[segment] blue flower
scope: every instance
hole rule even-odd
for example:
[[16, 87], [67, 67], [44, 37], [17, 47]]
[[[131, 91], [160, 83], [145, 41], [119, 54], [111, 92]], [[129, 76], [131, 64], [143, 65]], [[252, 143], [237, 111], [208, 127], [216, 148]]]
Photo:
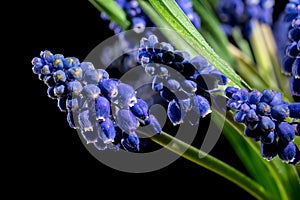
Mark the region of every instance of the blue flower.
[[[225, 89], [225, 94], [228, 98], [227, 103], [228, 108], [234, 111], [234, 121], [247, 125], [244, 131], [244, 135], [258, 142], [259, 140], [261, 143], [261, 156], [267, 160], [272, 160], [277, 154], [284, 162], [295, 165], [299, 162], [298, 147], [293, 142], [296, 135], [299, 134], [299, 124], [297, 121], [300, 117], [300, 103], [295, 103], [289, 104], [282, 100], [282, 94], [276, 91], [266, 89], [261, 92], [256, 90], [249, 93], [246, 89], [240, 89], [230, 86]], [[292, 119], [297, 122], [288, 122], [287, 119]]]
[[285, 56], [282, 63], [282, 71], [285, 75], [290, 76], [291, 76], [290, 83], [290, 90], [292, 95], [295, 96], [300, 96], [300, 80], [299, 82], [300, 76], [300, 70], [299, 66], [300, 66], [299, 60], [300, 50], [299, 46], [300, 42], [300, 14], [299, 10], [300, 6], [299, 7], [300, 3], [298, 0], [290, 0], [286, 5], [284, 13], [286, 22], [290, 22], [290, 26], [287, 28], [289, 29], [287, 37], [288, 39], [288, 45], [286, 45], [285, 50]]
[[139, 145], [140, 141], [138, 136], [137, 136], [135, 132], [132, 132], [128, 134], [127, 137], [123, 138], [121, 141], [121, 143], [124, 149], [131, 152], [138, 152], [139, 150]]
[[103, 121], [109, 117], [110, 113], [110, 103], [105, 97], [99, 96], [95, 99], [95, 110], [96, 120], [98, 120]]
[[138, 118], [142, 119], [143, 120], [147, 119], [149, 116], [149, 108], [147, 103], [143, 100], [139, 98], [138, 97], [136, 103], [132, 106], [130, 108], [131, 112]]
[[233, 35], [232, 34], [232, 30], [236, 27], [240, 27], [244, 38], [248, 40], [252, 32], [252, 28], [251, 21], [256, 20], [262, 23], [268, 24], [272, 24], [273, 14], [273, 8], [275, 1], [273, 0], [259, 0], [255, 1], [233, 0], [220, 0], [217, 7], [216, 12], [218, 15], [219, 19], [222, 24], [223, 31], [229, 36]]
[[121, 82], [120, 80], [109, 78], [109, 74], [104, 69], [95, 69], [91, 62], [84, 62], [80, 63], [78, 59], [74, 57], [69, 57], [65, 58], [60, 54], [53, 54], [49, 51], [43, 51], [39, 57], [35, 57], [32, 61], [33, 69], [33, 73], [37, 74], [44, 82], [48, 86], [47, 93], [50, 98], [57, 99], [57, 105], [60, 111], [67, 113], [66, 119], [70, 127], [74, 129], [79, 129], [80, 133], [87, 144], [92, 143], [96, 149], [100, 150], [111, 149], [119, 149], [120, 147], [128, 151], [139, 152], [139, 139], [135, 132], [139, 125], [138, 119], [143, 120], [149, 133], [156, 134], [160, 134], [162, 130], [161, 126], [155, 117], [149, 113], [149, 108], [146, 102], [136, 96], [135, 90], [131, 86]]
[[289, 104], [288, 106], [290, 117], [296, 118], [300, 118], [300, 103], [291, 103], [293, 104]]
[[277, 131], [276, 131], [279, 138], [288, 142], [290, 142], [294, 140], [295, 136], [295, 131], [293, 126], [286, 122], [281, 122], [277, 127]]
[[272, 0], [260, 0], [254, 1], [232, 0], [220, 0], [218, 4], [216, 11], [218, 15], [219, 19], [222, 24], [223, 31], [229, 36], [233, 35], [232, 34], [232, 30], [236, 27], [240, 28], [245, 39], [249, 39], [252, 33], [252, 26], [251, 21], [257, 20], [258, 21], [265, 24], [272, 24], [273, 18], [273, 7], [276, 1]]
[[100, 122], [100, 126], [101, 132], [100, 130], [99, 136], [105, 144], [111, 143], [113, 142], [116, 135], [116, 133], [113, 121], [109, 118], [105, 118], [104, 120]]
[[116, 122], [118, 125], [124, 132], [129, 133], [135, 132], [137, 128], [139, 125], [139, 123], [136, 118], [129, 109], [122, 109], [117, 112], [116, 121]]
[[182, 112], [179, 104], [174, 100], [173, 100], [169, 102], [167, 110], [167, 115], [174, 126], [179, 124], [183, 122], [182, 119]]
[[145, 73], [152, 77], [152, 89], [158, 92], [163, 99], [168, 102], [167, 115], [173, 125], [177, 125], [184, 122], [185, 120], [194, 125], [198, 124], [197, 119], [204, 117], [211, 112], [209, 100], [209, 95], [213, 93], [219, 86], [228, 84], [228, 78], [217, 70], [208, 62], [200, 56], [197, 56], [191, 59], [189, 54], [184, 51], [176, 50], [171, 44], [164, 42], [159, 42], [157, 37], [153, 34], [146, 38], [142, 38], [140, 41], [140, 46], [138, 56], [140, 64], [144, 67]]

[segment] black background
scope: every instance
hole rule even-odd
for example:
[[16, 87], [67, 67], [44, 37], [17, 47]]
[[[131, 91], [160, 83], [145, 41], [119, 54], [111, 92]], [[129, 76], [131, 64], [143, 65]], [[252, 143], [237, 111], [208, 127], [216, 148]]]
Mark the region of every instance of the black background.
[[[148, 173], [138, 174], [121, 172], [110, 168], [96, 160], [86, 149], [79, 138], [76, 131], [69, 128], [66, 119], [66, 114], [60, 112], [56, 106], [56, 101], [47, 97], [46, 92], [47, 87], [31, 71], [31, 59], [39, 54], [41, 50], [49, 49], [54, 53], [61, 53], [67, 56], [74, 56], [82, 60], [96, 46], [114, 33], [107, 30], [108, 24], [100, 19], [100, 13], [87, 1], [64, 1], [55, 0], [51, 1], [24, 2], [16, 8], [18, 16], [13, 25], [19, 36], [14, 40], [18, 42], [17, 52], [13, 51], [14, 56], [22, 59], [18, 67], [19, 84], [19, 98], [11, 98], [18, 101], [12, 106], [17, 109], [12, 116], [19, 119], [11, 125], [17, 137], [12, 148], [17, 149], [18, 153], [13, 153], [12, 158], [15, 170], [11, 173], [15, 178], [11, 187], [28, 188], [21, 193], [33, 197], [55, 197], [83, 195], [87, 198], [109, 196], [117, 198], [144, 198], [145, 196], [154, 198], [182, 195], [186, 198], [197, 198], [212, 199], [220, 197], [234, 199], [254, 199], [249, 194], [229, 181], [213, 173], [182, 158], [179, 159], [167, 167], [160, 170]], [[222, 135], [211, 154], [227, 162], [242, 171], [247, 173], [224, 137]]]

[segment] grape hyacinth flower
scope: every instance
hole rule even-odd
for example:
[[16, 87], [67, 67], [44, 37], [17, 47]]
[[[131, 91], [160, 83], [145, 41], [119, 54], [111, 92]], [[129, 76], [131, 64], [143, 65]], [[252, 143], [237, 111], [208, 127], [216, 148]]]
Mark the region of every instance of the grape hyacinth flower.
[[[140, 7], [138, 1], [134, 0], [116, 0], [116, 2], [125, 12], [127, 16], [128, 21], [130, 21], [131, 25], [130, 29], [132, 29], [137, 33], [142, 33], [145, 29], [147, 27], [154, 27], [154, 24], [149, 18], [143, 11]], [[178, 5], [183, 11], [193, 24], [198, 30], [200, 29], [201, 21], [198, 15], [193, 11], [192, 2], [191, 0], [176, 0], [176, 1]], [[117, 24], [112, 21], [109, 24], [109, 28], [114, 31], [115, 34], [121, 33], [122, 29]], [[101, 12], [101, 18], [104, 20], [109, 20], [108, 16], [103, 12]]]
[[283, 60], [282, 67], [282, 72], [286, 75], [291, 77], [290, 82], [290, 89], [293, 96], [300, 96], [300, 1], [298, 0], [290, 0], [287, 4], [284, 11], [284, 15], [285, 21], [289, 22], [290, 24], [288, 34], [288, 45], [286, 45], [285, 50], [285, 56]]
[[232, 32], [232, 29], [236, 27], [240, 27], [242, 33], [244, 38], [248, 39], [252, 32], [252, 28], [251, 21], [256, 20], [262, 23], [266, 24], [271, 25], [273, 20], [272, 16], [273, 12], [273, 8], [275, 1], [273, 0], [220, 0], [217, 8], [216, 12], [219, 18], [222, 27], [227, 36], [231, 36]]
[[60, 54], [52, 54], [50, 51], [46, 50], [41, 52], [39, 57], [33, 58], [32, 62], [33, 66], [32, 70], [48, 87], [47, 92], [49, 97], [57, 100], [60, 111], [67, 113], [67, 120], [70, 127], [74, 129], [78, 129], [86, 142], [94, 145], [96, 149], [103, 150], [108, 148], [113, 149], [117, 149], [122, 148], [126, 150], [135, 152], [139, 151], [139, 138], [136, 131], [141, 121], [150, 133], [157, 134], [161, 133], [162, 129], [155, 116], [149, 113], [149, 109], [147, 103], [137, 97], [135, 91], [131, 86], [124, 83], [117, 79], [109, 78], [109, 74], [104, 69], [95, 69], [94, 65], [90, 62], [79, 62], [78, 58], [72, 57], [66, 58]]
[[261, 92], [257, 90], [249, 91], [245, 89], [239, 89], [229, 85], [225, 90], [225, 94], [228, 98], [227, 104], [228, 108], [234, 111], [234, 121], [244, 124], [246, 127], [244, 131], [244, 135], [256, 141], [261, 143], [261, 153], [262, 157], [269, 161], [277, 155], [284, 162], [294, 165], [298, 164], [300, 160], [300, 155], [299, 150], [295, 143], [293, 142], [296, 136], [299, 136], [300, 103], [293, 103], [289, 104], [282, 100], [282, 94], [276, 91], [266, 89]]
[[209, 99], [209, 95], [221, 85], [226, 85], [228, 81], [227, 77], [222, 74], [203, 58], [200, 56], [191, 59], [189, 54], [185, 51], [175, 50], [171, 44], [164, 42], [159, 42], [157, 37], [155, 35], [151, 35], [147, 38], [142, 38], [140, 42], [139, 55], [139, 63], [143, 66], [146, 73], [153, 78], [152, 85], [152, 90], [159, 92], [160, 96], [167, 102], [168, 102], [167, 113], [169, 119], [173, 125], [177, 125], [187, 120], [192, 125], [197, 125], [199, 117], [204, 117], [211, 112]]

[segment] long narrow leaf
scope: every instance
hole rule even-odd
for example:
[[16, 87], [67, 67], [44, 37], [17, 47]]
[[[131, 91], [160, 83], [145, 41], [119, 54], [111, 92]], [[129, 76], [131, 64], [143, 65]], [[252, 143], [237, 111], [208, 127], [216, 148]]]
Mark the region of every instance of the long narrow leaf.
[[[268, 199], [270, 198], [267, 194], [264, 188], [248, 177], [244, 174], [229, 165], [214, 157], [209, 155], [204, 152], [200, 151], [196, 148], [176, 138], [171, 136], [163, 131], [162, 134], [151, 138], [153, 141], [159, 144], [177, 154], [199, 165], [220, 175], [238, 185], [246, 191], [253, 196], [258, 199]], [[149, 135], [145, 132], [137, 131], [147, 136]]]
[[126, 15], [126, 14], [123, 9], [121, 9], [117, 3], [113, 0], [88, 0], [100, 11], [106, 13], [107, 16], [124, 30], [128, 29], [129, 25], [130, 27], [130, 22], [127, 20]]
[[250, 90], [250, 86], [236, 74], [232, 68], [222, 59], [218, 56], [215, 52], [208, 44], [199, 32], [193, 25], [182, 11], [178, 6], [175, 1], [161, 0], [162, 1], [152, 0], [148, 0], [151, 4], [160, 15], [163, 16], [173, 29], [179, 33], [190, 45], [196, 49], [196, 51], [206, 59], [224, 74], [236, 85], [240, 87], [246, 87]]

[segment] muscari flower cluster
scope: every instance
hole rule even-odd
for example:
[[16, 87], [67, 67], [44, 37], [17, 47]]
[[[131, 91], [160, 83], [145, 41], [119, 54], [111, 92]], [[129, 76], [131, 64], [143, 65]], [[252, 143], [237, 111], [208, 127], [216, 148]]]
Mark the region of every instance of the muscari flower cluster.
[[300, 162], [300, 153], [298, 148], [294, 142], [295, 137], [299, 136], [300, 130], [300, 103], [293, 103], [289, 104], [282, 100], [282, 94], [276, 91], [266, 89], [262, 91], [254, 90], [250, 92], [245, 89], [239, 89], [229, 85], [225, 90], [225, 95], [229, 98], [227, 102], [227, 107], [235, 111], [234, 116], [234, 121], [245, 124], [246, 127], [244, 131], [244, 135], [251, 138], [255, 141], [261, 141], [261, 148], [260, 148], [262, 157], [269, 161], [278, 155], [282, 161], [290, 164], [295, 165]]
[[109, 78], [109, 74], [103, 69], [96, 69], [91, 62], [80, 62], [76, 57], [65, 57], [60, 54], [53, 54], [47, 50], [41, 52], [39, 57], [35, 57], [32, 61], [34, 73], [39, 75], [39, 78], [48, 86], [47, 93], [50, 98], [57, 99], [58, 108], [63, 112], [67, 112], [67, 120], [71, 128], [78, 129], [87, 143], [92, 143], [98, 150], [123, 148], [128, 151], [137, 152], [139, 148], [140, 141], [136, 131], [139, 125], [144, 125], [151, 134], [160, 134], [162, 129], [155, 116], [149, 113], [149, 109], [147, 103], [143, 100], [137, 97], [134, 89], [129, 85], [121, 82], [117, 79]]
[[273, 20], [272, 16], [273, 12], [273, 8], [275, 1], [273, 0], [220, 0], [218, 4], [217, 11], [218, 16], [222, 24], [221, 25], [225, 33], [229, 36], [231, 36], [233, 28], [238, 27], [241, 29], [242, 34], [245, 39], [248, 39], [252, 32], [252, 28], [251, 21], [256, 20], [262, 23], [270, 25]]
[[160, 96], [168, 103], [167, 112], [167, 116], [174, 126], [187, 121], [192, 125], [197, 125], [199, 121], [199, 118], [204, 117], [211, 112], [210, 105], [210, 94], [217, 90], [219, 85], [226, 85], [228, 81], [227, 77], [222, 74], [203, 58], [200, 55], [191, 59], [189, 54], [185, 51], [175, 50], [171, 44], [164, 42], [159, 42], [157, 37], [155, 35], [151, 35], [147, 38], [145, 37], [141, 39], [139, 51], [139, 63], [143, 66], [146, 73], [152, 77], [152, 89], [160, 94]]
[[284, 11], [285, 15], [285, 20], [290, 23], [290, 25], [288, 33], [289, 42], [285, 49], [285, 57], [282, 64], [282, 71], [285, 75], [290, 76], [291, 76], [290, 83], [290, 89], [293, 96], [300, 96], [300, 0], [290, 0], [287, 4]]
[[[127, 15], [127, 19], [131, 22], [131, 27], [135, 32], [139, 33], [143, 32], [146, 27], [153, 27], [154, 25], [152, 21], [149, 18], [143, 11], [136, 0], [115, 0], [118, 5], [124, 10]], [[176, 1], [179, 6], [197, 29], [200, 29], [201, 22], [199, 16], [193, 11], [192, 4], [191, 0], [176, 0]], [[123, 30], [117, 24], [111, 21], [109, 24], [109, 28], [115, 32], [116, 34], [121, 32]], [[103, 12], [101, 14], [101, 18], [104, 20], [109, 20], [108, 16]]]

